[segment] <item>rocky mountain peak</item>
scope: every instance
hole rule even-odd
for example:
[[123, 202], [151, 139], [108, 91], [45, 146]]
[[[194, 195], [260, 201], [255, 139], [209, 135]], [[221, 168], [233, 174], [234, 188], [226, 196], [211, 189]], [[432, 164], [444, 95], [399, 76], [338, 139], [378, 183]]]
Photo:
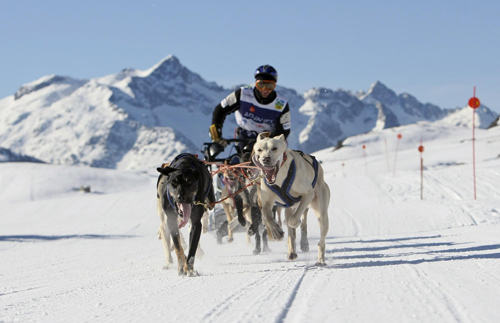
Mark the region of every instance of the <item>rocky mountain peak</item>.
[[390, 105], [393, 104], [397, 104], [398, 100], [398, 96], [393, 90], [389, 89], [386, 85], [379, 81], [372, 84], [369, 90], [360, 98], [361, 100], [370, 101], [370, 103], [374, 103], [374, 101], [383, 102]]
[[187, 83], [195, 83], [204, 82], [202, 78], [197, 74], [192, 72], [182, 65], [179, 60], [174, 55], [170, 55], [158, 63], [149, 70], [146, 78], [151, 80], [162, 81], [181, 81]]

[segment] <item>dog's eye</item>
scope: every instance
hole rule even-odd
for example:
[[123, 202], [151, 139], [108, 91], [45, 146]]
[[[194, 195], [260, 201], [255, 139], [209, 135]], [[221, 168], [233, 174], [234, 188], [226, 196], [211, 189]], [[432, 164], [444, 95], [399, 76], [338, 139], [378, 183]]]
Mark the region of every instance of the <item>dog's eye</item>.
[[259, 149], [256, 151], [261, 152], [262, 152], [262, 149]]
[[277, 149], [277, 147], [273, 147], [272, 150], [272, 151], [276, 151]]

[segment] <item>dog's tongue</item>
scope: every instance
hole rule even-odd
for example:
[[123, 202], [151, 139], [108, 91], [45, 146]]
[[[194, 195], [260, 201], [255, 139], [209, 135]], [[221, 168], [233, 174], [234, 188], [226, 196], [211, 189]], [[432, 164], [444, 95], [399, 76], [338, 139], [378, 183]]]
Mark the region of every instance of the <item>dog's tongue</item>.
[[183, 216], [182, 220], [179, 224], [179, 229], [185, 226], [188, 222], [190, 218], [191, 214], [191, 209], [192, 205], [187, 203], [181, 203], [183, 204], [179, 204], [180, 211], [181, 211]]

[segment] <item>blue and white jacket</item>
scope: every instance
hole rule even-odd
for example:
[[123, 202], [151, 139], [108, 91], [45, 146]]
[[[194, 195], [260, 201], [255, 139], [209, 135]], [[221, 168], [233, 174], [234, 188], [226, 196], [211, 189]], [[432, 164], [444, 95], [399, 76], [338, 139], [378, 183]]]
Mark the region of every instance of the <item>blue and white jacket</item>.
[[215, 109], [213, 113], [212, 124], [216, 124], [223, 125], [226, 116], [235, 112], [236, 121], [239, 127], [249, 132], [260, 133], [264, 131], [270, 131], [274, 137], [283, 133], [286, 139], [290, 133], [291, 123], [288, 101], [274, 91], [266, 98], [261, 97], [260, 92], [254, 87], [249, 86], [243, 87], [232, 93], [220, 102]]

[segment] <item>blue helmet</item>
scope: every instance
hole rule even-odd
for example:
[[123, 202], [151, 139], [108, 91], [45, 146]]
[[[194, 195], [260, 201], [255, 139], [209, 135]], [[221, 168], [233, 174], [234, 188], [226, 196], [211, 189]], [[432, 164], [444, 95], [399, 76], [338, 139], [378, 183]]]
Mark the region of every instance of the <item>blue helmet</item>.
[[272, 81], [277, 82], [278, 78], [278, 72], [270, 65], [263, 65], [258, 67], [254, 73], [255, 79], [258, 80], [268, 80]]

